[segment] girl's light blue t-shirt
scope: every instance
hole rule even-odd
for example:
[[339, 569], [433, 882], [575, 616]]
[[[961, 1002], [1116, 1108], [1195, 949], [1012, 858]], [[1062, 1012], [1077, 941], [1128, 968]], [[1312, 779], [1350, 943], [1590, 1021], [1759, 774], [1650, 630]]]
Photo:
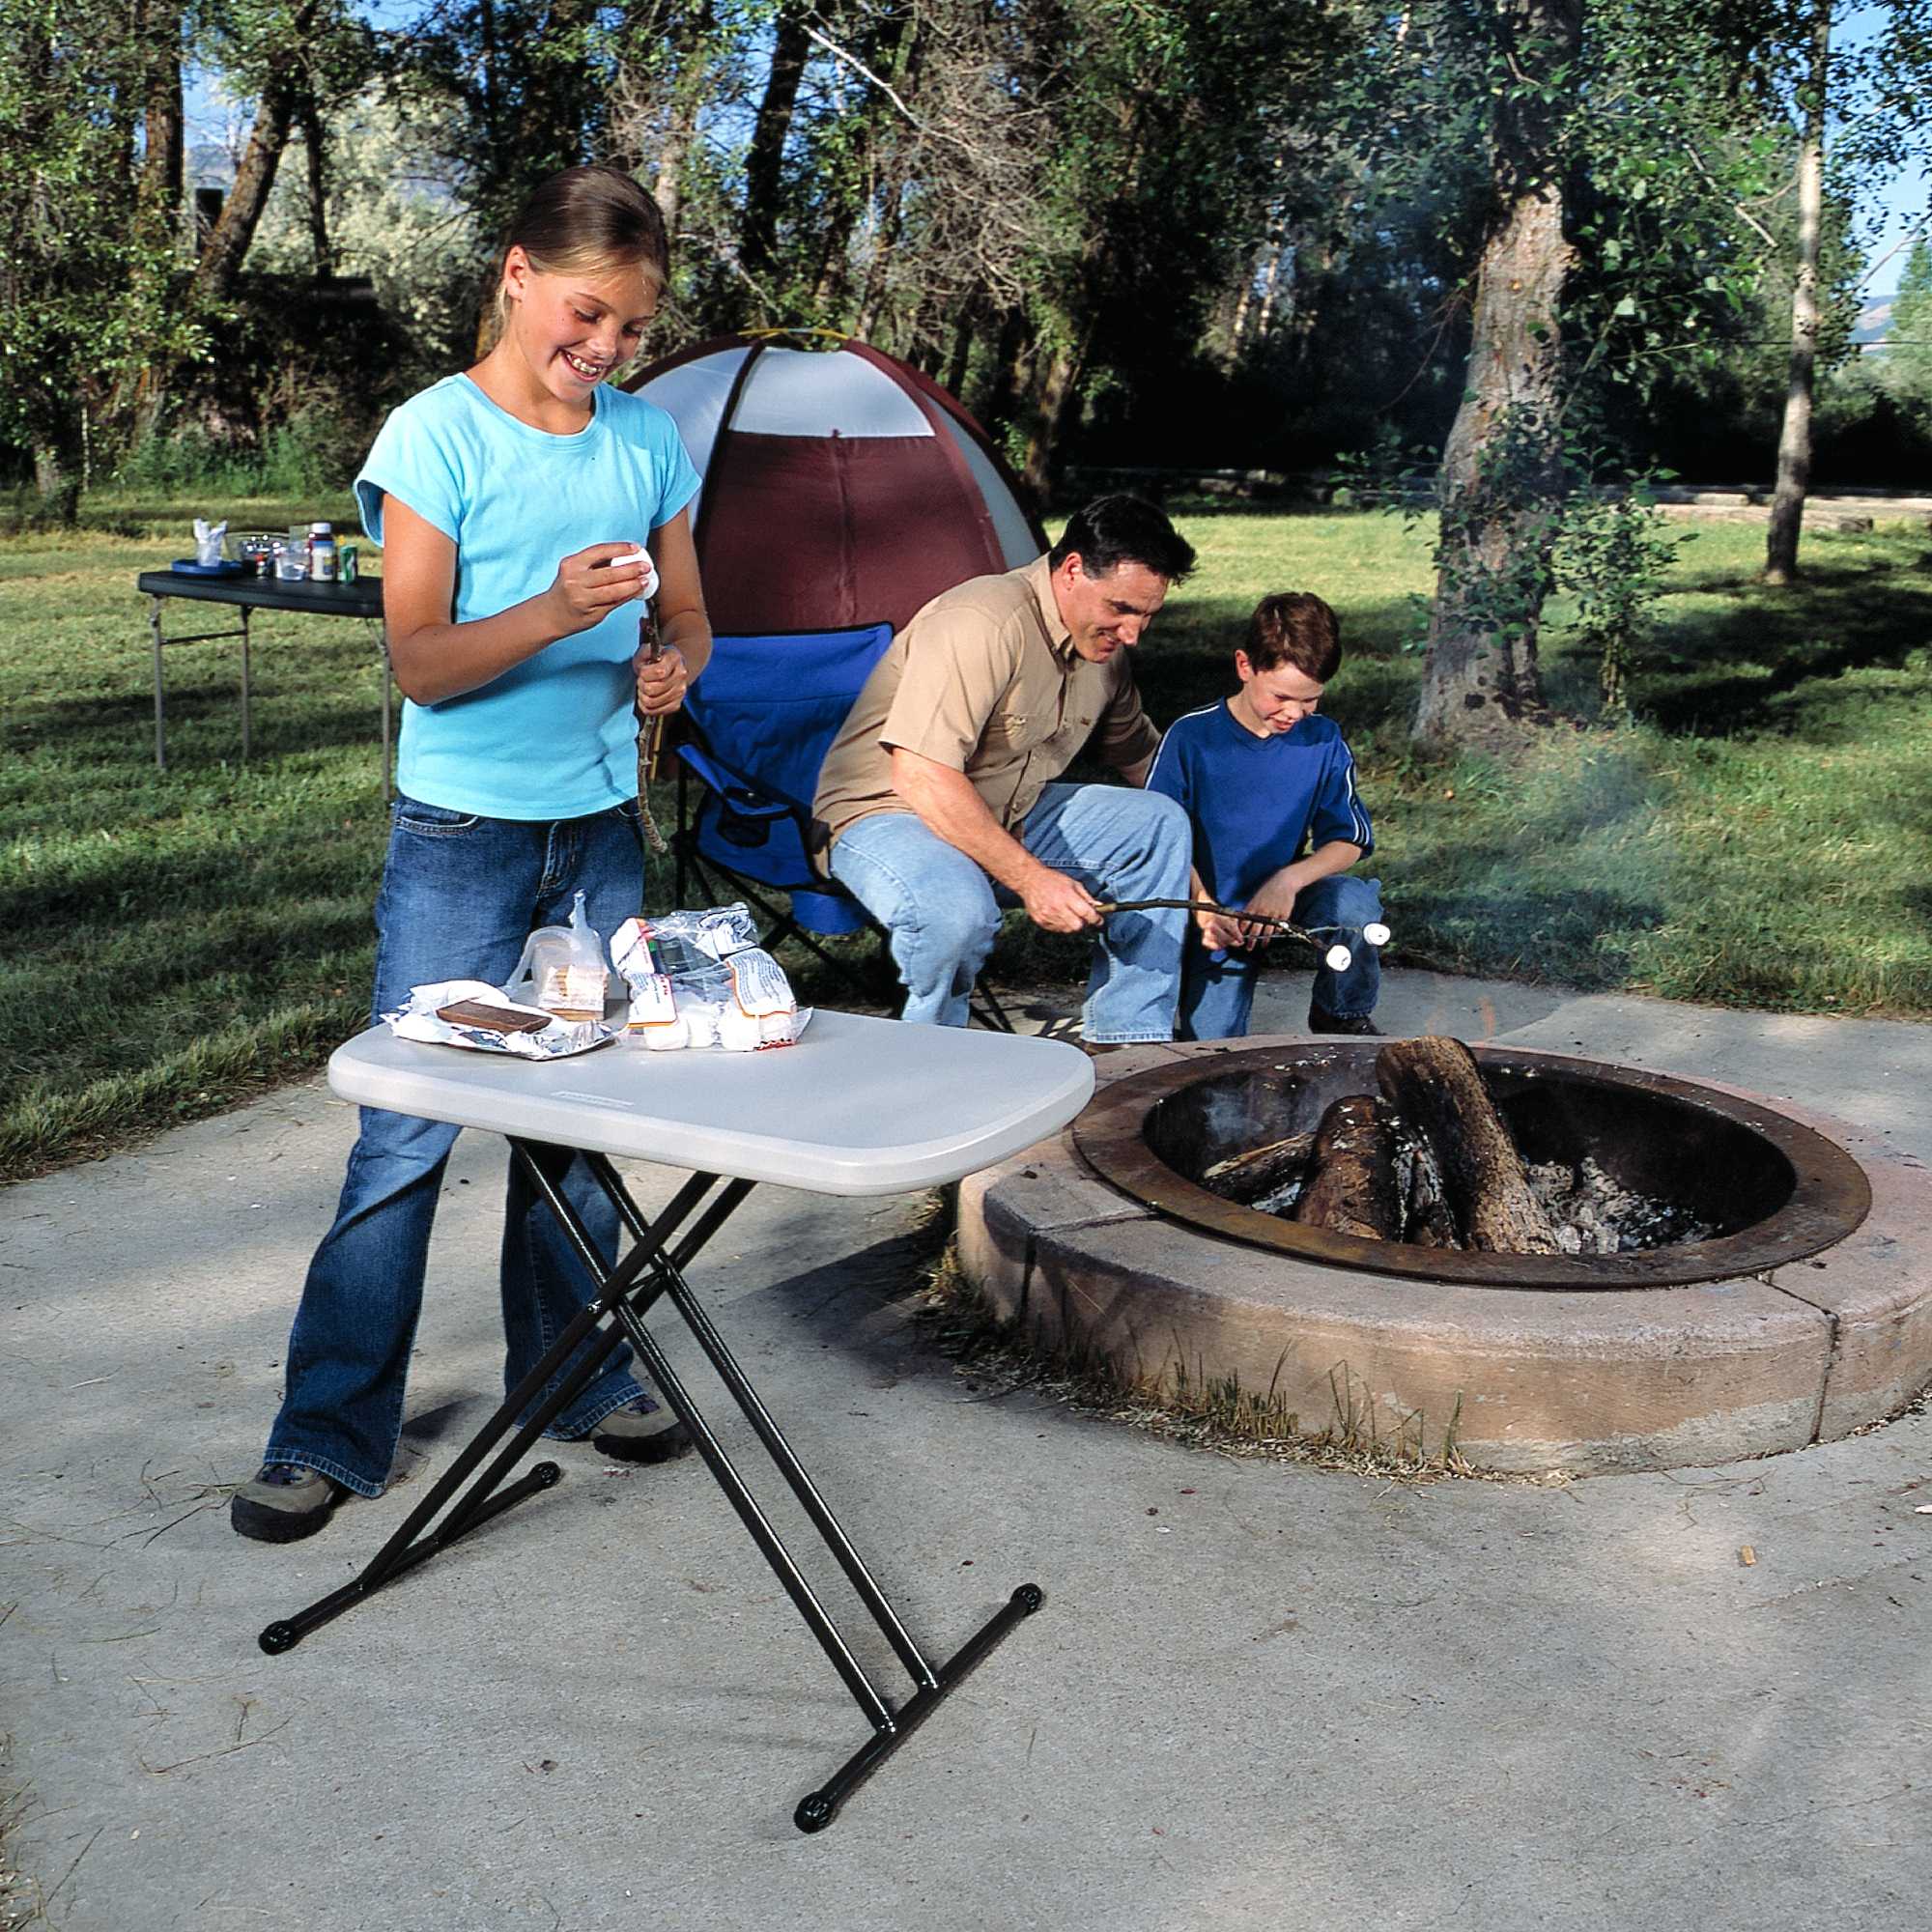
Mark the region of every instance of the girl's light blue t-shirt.
[[[694, 498], [700, 484], [671, 417], [655, 404], [605, 385], [595, 390], [593, 419], [582, 433], [560, 437], [525, 424], [497, 406], [466, 376], [451, 376], [411, 399], [387, 417], [355, 482], [363, 527], [381, 544], [384, 497], [392, 494], [457, 544], [454, 621], [485, 619], [550, 588], [563, 557], [603, 541], [646, 544]], [[561, 819], [604, 810], [638, 795], [634, 659], [642, 606], [633, 602], [587, 630], [559, 639], [476, 691], [425, 706], [405, 700], [399, 740], [397, 787], [410, 797], [449, 810], [515, 820]]]

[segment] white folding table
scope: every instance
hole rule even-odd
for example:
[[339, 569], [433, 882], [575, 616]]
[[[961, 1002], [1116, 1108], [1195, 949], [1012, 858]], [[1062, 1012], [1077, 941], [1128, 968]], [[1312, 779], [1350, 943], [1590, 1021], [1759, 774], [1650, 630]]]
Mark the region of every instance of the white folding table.
[[[954, 1180], [1027, 1147], [1070, 1121], [1094, 1090], [1092, 1063], [1073, 1045], [1018, 1036], [920, 1027], [820, 1009], [795, 1047], [753, 1053], [651, 1053], [619, 1044], [547, 1064], [401, 1040], [376, 1027], [337, 1049], [328, 1065], [331, 1090], [355, 1103], [502, 1133], [584, 1265], [598, 1293], [355, 1580], [261, 1632], [261, 1648], [275, 1655], [503, 1511], [560, 1479], [556, 1463], [543, 1461], [510, 1483], [504, 1478], [626, 1338], [873, 1728], [871, 1738], [794, 1810], [801, 1831], [822, 1831], [844, 1800], [1044, 1595], [1028, 1582], [943, 1665], [926, 1661], [686, 1281], [683, 1270], [757, 1181], [859, 1198], [905, 1192]], [[912, 1680], [912, 1693], [895, 1705], [871, 1682], [642, 1321], [663, 1296], [687, 1326]], [[633, 1239], [614, 1266], [607, 1263], [559, 1185], [572, 1157], [582, 1155]], [[611, 1164], [613, 1155], [696, 1170], [654, 1222], [643, 1215]], [[516, 1418], [582, 1344], [584, 1356], [520, 1427]]]

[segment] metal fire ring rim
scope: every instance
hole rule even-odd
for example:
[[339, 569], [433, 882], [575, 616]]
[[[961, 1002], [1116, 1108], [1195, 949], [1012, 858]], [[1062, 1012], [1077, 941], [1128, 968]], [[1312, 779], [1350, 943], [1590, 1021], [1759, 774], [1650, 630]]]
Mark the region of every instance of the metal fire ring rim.
[[1464, 1286], [1566, 1293], [1661, 1289], [1754, 1275], [1814, 1256], [1853, 1234], [1871, 1209], [1871, 1186], [1856, 1157], [1826, 1136], [1762, 1099], [1742, 1099], [1697, 1081], [1540, 1049], [1471, 1045], [1479, 1066], [1532, 1076], [1548, 1070], [1678, 1101], [1747, 1128], [1772, 1144], [1791, 1165], [1797, 1183], [1787, 1204], [1766, 1220], [1728, 1236], [1616, 1256], [1519, 1256], [1448, 1250], [1371, 1240], [1293, 1224], [1216, 1196], [1165, 1164], [1148, 1142], [1143, 1129], [1154, 1106], [1179, 1089], [1229, 1072], [1284, 1070], [1288, 1058], [1363, 1063], [1372, 1093], [1376, 1044], [1326, 1040], [1209, 1052], [1122, 1077], [1100, 1093], [1072, 1123], [1071, 1136], [1082, 1158], [1101, 1179], [1162, 1215], [1209, 1236], [1341, 1268]]

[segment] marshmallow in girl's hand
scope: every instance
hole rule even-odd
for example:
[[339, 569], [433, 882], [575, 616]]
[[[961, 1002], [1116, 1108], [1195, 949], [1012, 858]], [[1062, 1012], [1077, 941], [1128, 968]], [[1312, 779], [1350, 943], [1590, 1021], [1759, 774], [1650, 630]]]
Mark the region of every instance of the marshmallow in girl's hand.
[[655, 595], [659, 586], [659, 579], [653, 562], [647, 551], [640, 546], [637, 551], [611, 559], [610, 568], [639, 564], [643, 567], [644, 579], [638, 595], [646, 600]]
[[1329, 949], [1325, 955], [1325, 963], [1332, 970], [1339, 972], [1346, 971], [1352, 962], [1352, 955], [1349, 948], [1337, 943]]
[[1378, 948], [1385, 946], [1391, 938], [1390, 928], [1382, 923], [1373, 923], [1362, 927], [1362, 938], [1370, 947]]

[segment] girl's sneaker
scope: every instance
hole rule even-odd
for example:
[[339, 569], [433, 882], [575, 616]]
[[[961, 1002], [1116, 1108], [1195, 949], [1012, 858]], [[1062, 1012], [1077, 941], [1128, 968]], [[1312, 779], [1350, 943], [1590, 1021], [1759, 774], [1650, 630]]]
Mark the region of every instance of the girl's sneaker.
[[306, 1466], [284, 1463], [265, 1463], [254, 1478], [238, 1488], [231, 1501], [231, 1525], [239, 1535], [254, 1540], [280, 1543], [301, 1539], [321, 1529], [343, 1493], [343, 1487]]

